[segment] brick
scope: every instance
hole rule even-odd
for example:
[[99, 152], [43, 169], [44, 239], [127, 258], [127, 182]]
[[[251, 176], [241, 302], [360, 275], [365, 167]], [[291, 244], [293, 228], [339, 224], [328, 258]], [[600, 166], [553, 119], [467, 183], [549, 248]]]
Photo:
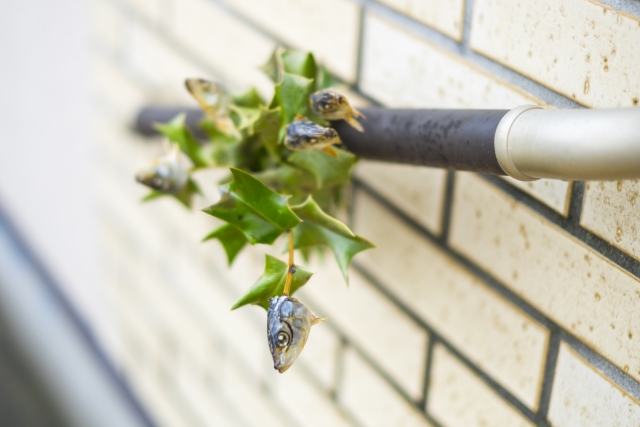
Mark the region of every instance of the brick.
[[640, 284], [637, 279], [565, 232], [485, 181], [470, 174], [460, 174], [456, 184], [450, 241], [452, 246], [501, 281], [518, 295], [637, 379], [640, 378], [640, 316], [637, 307], [640, 302]]
[[463, 0], [447, 0], [443, 1], [429, 0], [380, 0], [380, 2], [389, 6], [411, 17], [432, 27], [446, 35], [458, 41], [462, 41], [462, 36], [464, 21], [464, 12], [465, 6]]
[[441, 345], [435, 345], [433, 353], [433, 364], [427, 406], [428, 412], [443, 425], [450, 427], [500, 427], [505, 426], [522, 427], [534, 425], [517, 412], [508, 402], [504, 401], [486, 384]]
[[259, 68], [266, 62], [275, 47], [275, 43], [258, 32], [222, 10], [220, 6], [211, 1], [205, 0], [184, 0], [179, 2], [174, 2], [173, 9], [174, 34], [185, 47], [210, 65], [219, 77], [229, 84], [241, 90], [246, 89], [254, 84], [265, 96], [271, 94], [273, 90], [273, 84]]
[[388, 200], [401, 209], [423, 226], [436, 234], [440, 234], [445, 189], [446, 171], [438, 169], [409, 165], [405, 165], [368, 161], [360, 161], [356, 169], [356, 176]]
[[542, 202], [565, 217], [568, 215], [569, 203], [572, 186], [570, 182], [558, 180], [544, 179], [526, 182], [517, 180], [510, 177], [503, 177], [506, 181]]
[[360, 6], [348, 0], [324, 0], [320, 2], [313, 0], [264, 0], [257, 2], [250, 0], [235, 0], [232, 5], [253, 21], [280, 39], [285, 43], [296, 48], [310, 51], [335, 74], [350, 82], [355, 82], [358, 42]]
[[579, 0], [538, 0], [534, 1], [512, 0], [478, 0], [474, 4], [470, 44], [473, 49], [499, 62], [584, 105], [591, 107], [614, 107], [638, 105], [640, 94], [640, 70], [637, 65], [640, 61], [640, 19], [621, 12], [614, 11], [611, 7], [595, 1]]
[[354, 219], [356, 232], [377, 244], [378, 248], [359, 255], [359, 262], [366, 268], [408, 307], [470, 359], [530, 407], [536, 407], [542, 377], [545, 353], [548, 339], [548, 332], [526, 314], [503, 298], [457, 262], [364, 194], [357, 194]]
[[275, 391], [275, 394], [281, 405], [291, 412], [296, 421], [295, 425], [303, 427], [326, 427], [324, 426], [346, 427], [350, 425], [343, 415], [332, 402], [327, 394], [320, 392], [306, 376], [299, 370], [290, 369], [285, 375], [280, 375], [274, 378], [272, 385]]
[[537, 99], [450, 53], [385, 20], [376, 14], [367, 13], [364, 31], [364, 44], [362, 56], [362, 74], [360, 86], [363, 91], [385, 104], [392, 107], [436, 108], [511, 108], [525, 104], [540, 104]]
[[[338, 328], [352, 341], [356, 343], [411, 396], [416, 400], [421, 398], [428, 337], [426, 331], [421, 328], [358, 273], [352, 269], [349, 273], [350, 282], [348, 288], [333, 260], [328, 258], [323, 265], [316, 265], [312, 270], [317, 272], [312, 281], [300, 295], [309, 295], [315, 309], [324, 316], [328, 317], [330, 322]], [[323, 326], [317, 326], [313, 329], [318, 329]]]
[[344, 354], [344, 369], [342, 381], [342, 388], [339, 392], [338, 399], [361, 424], [371, 427], [401, 426], [406, 427], [431, 426], [424, 416], [400, 395], [359, 356], [354, 351], [349, 349]]
[[640, 402], [603, 376], [571, 349], [567, 344], [563, 343], [560, 348], [551, 398], [548, 418], [554, 427], [568, 427], [572, 426], [591, 427], [607, 426], [614, 427], [636, 427], [640, 419]]
[[640, 193], [640, 181], [599, 182], [586, 182], [583, 208], [580, 221], [581, 225], [636, 259], [640, 261], [640, 231], [637, 226], [640, 222], [640, 212], [636, 206], [637, 199]]

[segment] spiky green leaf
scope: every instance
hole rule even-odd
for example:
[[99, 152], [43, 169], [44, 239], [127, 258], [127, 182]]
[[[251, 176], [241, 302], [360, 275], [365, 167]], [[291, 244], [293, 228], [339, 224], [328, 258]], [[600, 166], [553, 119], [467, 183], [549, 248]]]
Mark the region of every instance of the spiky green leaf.
[[301, 151], [293, 153], [288, 159], [288, 161], [310, 171], [316, 177], [317, 181], [318, 187], [322, 187], [335, 184], [341, 184], [350, 182], [353, 165], [357, 162], [354, 155], [344, 150], [338, 149], [334, 149], [338, 154], [337, 158], [332, 157], [323, 151], [313, 150]]
[[[248, 304], [252, 304], [259, 305], [266, 308], [268, 304], [268, 298], [280, 295], [282, 294], [286, 280], [288, 267], [286, 263], [272, 256], [265, 254], [265, 268], [263, 274], [254, 284], [245, 295], [244, 295], [232, 306], [232, 310]], [[296, 266], [296, 271], [293, 275], [291, 284], [290, 295], [292, 295], [301, 287], [308, 282], [313, 273], [307, 271], [302, 268]]]
[[288, 196], [276, 193], [248, 173], [238, 169], [230, 168], [233, 176], [233, 181], [223, 188], [224, 194], [219, 202], [203, 210], [204, 212], [223, 220], [235, 226], [241, 230], [252, 244], [259, 243], [271, 244], [283, 231], [293, 229], [301, 220], [292, 212], [287, 203]]
[[164, 124], [155, 124], [158, 131], [169, 139], [169, 140], [178, 144], [181, 151], [187, 155], [193, 163], [196, 168], [209, 166], [210, 162], [204, 152], [202, 146], [187, 127], [185, 122], [186, 114], [181, 113], [169, 122]]
[[234, 104], [239, 107], [256, 108], [260, 108], [265, 104], [262, 98], [255, 87], [252, 88], [244, 92], [234, 96]]
[[234, 226], [229, 224], [225, 224], [207, 235], [201, 242], [205, 242], [214, 239], [218, 239], [222, 245], [227, 256], [229, 266], [231, 265], [236, 257], [246, 245], [248, 241], [245, 235], [241, 230]]
[[315, 59], [312, 53], [308, 52], [303, 52], [291, 50], [284, 50], [281, 55], [282, 66], [285, 73], [293, 74], [304, 77], [308, 79], [315, 79], [317, 74], [317, 67]]
[[303, 221], [293, 230], [294, 242], [294, 247], [299, 249], [317, 245], [325, 245], [330, 248], [334, 255], [345, 280], [348, 284], [348, 267], [353, 257], [360, 252], [375, 246], [361, 237], [354, 235], [347, 226], [323, 212], [311, 197], [301, 205], [292, 208]]

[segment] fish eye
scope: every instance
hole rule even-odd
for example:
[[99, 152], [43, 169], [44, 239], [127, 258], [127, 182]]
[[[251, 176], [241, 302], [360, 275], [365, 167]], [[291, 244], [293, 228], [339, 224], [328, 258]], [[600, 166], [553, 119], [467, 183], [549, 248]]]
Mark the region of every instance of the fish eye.
[[277, 343], [279, 347], [283, 347], [287, 345], [289, 342], [289, 336], [288, 334], [284, 332], [280, 332], [277, 337]]

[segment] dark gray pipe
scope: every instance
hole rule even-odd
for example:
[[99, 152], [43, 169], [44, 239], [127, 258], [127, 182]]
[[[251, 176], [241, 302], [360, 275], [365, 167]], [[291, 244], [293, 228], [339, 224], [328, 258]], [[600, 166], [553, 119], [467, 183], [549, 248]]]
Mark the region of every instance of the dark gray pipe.
[[[494, 139], [498, 123], [509, 110], [433, 110], [367, 108], [360, 111], [368, 118], [361, 121], [365, 130], [362, 134], [342, 121], [332, 123], [347, 148], [359, 157], [381, 161], [410, 164], [502, 175], [506, 174], [497, 162], [494, 146]], [[153, 126], [154, 122], [165, 122], [181, 112], [187, 112], [187, 125], [197, 134], [202, 134], [197, 125], [203, 114], [199, 109], [160, 107], [145, 107], [139, 114], [136, 121], [136, 129], [145, 136], [157, 134]]]
[[367, 108], [360, 111], [366, 116], [366, 120], [361, 120], [365, 131], [360, 133], [343, 121], [336, 122], [332, 124], [349, 150], [361, 157], [387, 162], [404, 163], [442, 168], [505, 175], [495, 156], [494, 138], [498, 123], [509, 110], [440, 110]]

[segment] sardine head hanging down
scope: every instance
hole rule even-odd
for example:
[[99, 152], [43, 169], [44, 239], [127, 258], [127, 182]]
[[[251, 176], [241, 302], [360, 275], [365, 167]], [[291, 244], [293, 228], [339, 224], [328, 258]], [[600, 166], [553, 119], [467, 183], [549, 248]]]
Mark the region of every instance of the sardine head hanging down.
[[176, 194], [183, 190], [188, 181], [188, 173], [179, 161], [179, 150], [178, 146], [174, 144], [171, 151], [166, 155], [153, 161], [146, 167], [138, 171], [136, 175], [136, 180], [152, 189], [163, 193]]
[[314, 324], [327, 320], [316, 317], [310, 309], [295, 298], [284, 296], [269, 298], [267, 331], [269, 346], [274, 363], [274, 368], [281, 373], [285, 372], [294, 362], [305, 346], [311, 328]]

